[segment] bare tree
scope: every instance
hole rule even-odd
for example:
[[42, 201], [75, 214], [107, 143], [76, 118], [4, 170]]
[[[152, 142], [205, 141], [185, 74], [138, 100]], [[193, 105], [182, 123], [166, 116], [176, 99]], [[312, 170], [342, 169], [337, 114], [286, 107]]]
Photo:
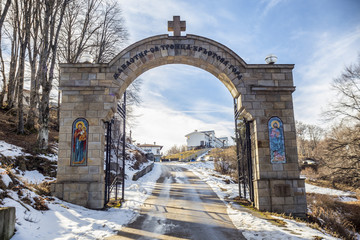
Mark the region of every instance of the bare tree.
[[3, 80], [2, 90], [0, 94], [0, 107], [2, 107], [5, 93], [7, 86], [5, 71], [5, 66], [3, 57], [2, 52], [2, 32], [3, 24], [7, 15], [11, 2], [11, 0], [7, 0], [5, 4], [3, 11], [2, 9], [2, 5], [0, 2], [0, 15], [1, 13], [0, 20], [0, 65], [0, 69]]
[[324, 155], [324, 159], [323, 163], [328, 171], [328, 174], [323, 177], [327, 178], [332, 181], [333, 185], [337, 183], [344, 183], [351, 186], [358, 188], [360, 187], [360, 134], [359, 136], [360, 129], [360, 125], [352, 126], [348, 126], [341, 124], [335, 127], [334, 127], [326, 140], [326, 150]]
[[40, 43], [38, 38], [40, 27], [40, 22], [42, 14], [42, 6], [40, 0], [35, 0], [32, 9], [32, 14], [30, 30], [31, 30], [31, 37], [29, 41], [28, 48], [28, 59], [30, 67], [30, 103], [29, 110], [26, 123], [26, 128], [31, 130], [35, 130], [35, 118], [37, 109], [36, 108], [39, 101], [39, 89], [40, 91], [39, 79], [37, 76], [38, 59]]
[[101, 27], [97, 20], [101, 17], [98, 15], [98, 11], [101, 1], [97, 0], [80, 0], [78, 1], [71, 1], [67, 6], [64, 17], [64, 25], [60, 33], [59, 44], [59, 56], [61, 61], [69, 63], [74, 63], [78, 62], [83, 53], [89, 50], [91, 44], [90, 40], [98, 29]]
[[[8, 78], [7, 91], [7, 95], [6, 104], [7, 108], [11, 108], [14, 106], [16, 97], [17, 89], [16, 73], [18, 64], [19, 47], [20, 43], [19, 44], [18, 29], [20, 24], [18, 22], [18, 16], [19, 14], [15, 5], [16, 4], [13, 4], [10, 11], [11, 13], [9, 17], [9, 24], [8, 24], [11, 30], [10, 32], [5, 32], [7, 33], [7, 37], [11, 40], [11, 53], [9, 67]], [[1, 60], [3, 64], [4, 60], [1, 55]], [[3, 76], [5, 75], [5, 68], [1, 69], [4, 71]], [[4, 77], [4, 81], [6, 81], [5, 79]]]
[[333, 88], [336, 92], [337, 97], [330, 105], [329, 109], [325, 114], [328, 116], [336, 117], [341, 120], [330, 132], [328, 136], [325, 140], [325, 147], [324, 164], [328, 171], [327, 175], [325, 177], [331, 179], [333, 183], [340, 182], [356, 187], [360, 187], [360, 134], [359, 136], [360, 128], [360, 55], [357, 63], [346, 67], [344, 71], [339, 77], [334, 79], [332, 85]]
[[313, 152], [317, 147], [320, 141], [324, 136], [324, 130], [320, 127], [316, 125], [307, 125], [307, 129], [309, 140], [310, 141], [309, 144], [312, 151]]
[[22, 13], [19, 17], [18, 22], [22, 24], [18, 28], [18, 34], [20, 41], [20, 53], [19, 57], [18, 80], [18, 133], [23, 134], [24, 132], [24, 118], [23, 99], [24, 95], [23, 94], [24, 85], [25, 65], [25, 57], [27, 46], [29, 42], [30, 32], [30, 20], [32, 0], [26, 0], [20, 1], [20, 5], [17, 0], [16, 0], [15, 5], [18, 12], [19, 12], [21, 8]]
[[42, 93], [39, 105], [39, 117], [38, 121], [39, 125], [39, 131], [37, 140], [39, 148], [44, 149], [48, 148], [49, 125], [50, 111], [49, 107], [50, 101], [50, 94], [54, 77], [54, 71], [56, 60], [56, 53], [59, 35], [66, 8], [69, 0], [47, 0], [45, 3], [45, 8], [41, 33], [42, 35], [42, 49], [40, 55], [39, 70], [38, 72], [39, 82], [42, 88]]
[[166, 155], [176, 154], [179, 153], [187, 151], [187, 146], [185, 145], [173, 145], [166, 153]]
[[128, 36], [127, 30], [124, 26], [124, 21], [121, 15], [121, 10], [117, 1], [107, 1], [101, 6], [99, 10], [100, 12], [98, 21], [99, 27], [96, 31], [92, 39], [92, 45], [90, 51], [91, 55], [93, 55], [94, 61], [97, 63], [101, 63], [110, 61], [114, 57], [121, 47], [122, 44], [127, 40]]
[[308, 124], [303, 123], [299, 121], [296, 121], [296, 128], [297, 138], [298, 152], [300, 159], [305, 158], [313, 158], [317, 159], [321, 158], [318, 151], [318, 146], [322, 139], [324, 138], [325, 134], [324, 130], [320, 127], [316, 125]]
[[305, 157], [308, 157], [308, 154], [306, 150], [307, 141], [306, 138], [306, 124], [303, 123], [299, 121], [296, 121], [296, 127], [297, 143], [299, 158], [301, 159]]
[[334, 79], [332, 84], [332, 88], [336, 91], [336, 97], [330, 104], [329, 110], [325, 112], [325, 116], [329, 119], [333, 119], [335, 117], [341, 118], [344, 120], [354, 121], [360, 124], [360, 55], [358, 58], [358, 62], [345, 68], [344, 72], [339, 77]]

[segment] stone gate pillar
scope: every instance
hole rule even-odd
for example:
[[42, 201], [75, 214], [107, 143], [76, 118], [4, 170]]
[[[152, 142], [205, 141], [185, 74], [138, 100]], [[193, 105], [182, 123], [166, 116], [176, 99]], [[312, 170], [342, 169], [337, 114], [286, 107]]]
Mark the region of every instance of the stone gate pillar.
[[[300, 179], [300, 171], [298, 161], [295, 125], [292, 94], [295, 90], [293, 83], [292, 69], [295, 65], [277, 65], [253, 64], [244, 69], [244, 82], [248, 84], [242, 90], [241, 103], [243, 111], [242, 116], [251, 121], [251, 132], [254, 181], [254, 194], [255, 206], [261, 210], [304, 216], [307, 208], [306, 203], [305, 184], [304, 179]], [[270, 141], [269, 122], [273, 118], [277, 118], [281, 120], [283, 129], [284, 151], [285, 161], [272, 161]]]
[[[116, 101], [115, 96], [111, 87], [113, 76], [105, 73], [106, 68], [102, 68], [101, 64], [61, 64], [60, 88], [62, 92], [62, 101], [60, 109], [60, 124], [59, 139], [58, 162], [57, 181], [53, 188], [54, 195], [59, 198], [69, 202], [95, 209], [101, 209], [104, 205], [104, 160], [105, 126], [104, 121], [110, 118]], [[74, 129], [73, 122], [79, 118], [84, 119], [88, 122], [88, 133], [87, 140], [83, 142], [85, 148], [83, 153], [87, 153], [87, 159], [83, 159], [85, 162], [72, 162], [72, 152], [75, 145], [73, 133]], [[105, 79], [110, 77], [110, 81]]]

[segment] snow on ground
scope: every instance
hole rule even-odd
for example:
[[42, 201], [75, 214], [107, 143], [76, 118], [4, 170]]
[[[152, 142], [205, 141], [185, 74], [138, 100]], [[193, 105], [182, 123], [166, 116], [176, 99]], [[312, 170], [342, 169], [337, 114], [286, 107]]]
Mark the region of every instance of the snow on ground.
[[7, 170], [6, 170], [2, 168], [0, 168], [0, 173], [1, 179], [6, 186], [7, 188], [12, 181], [11, 179], [8, 175], [8, 174]]
[[15, 157], [23, 155], [30, 155], [28, 154], [24, 154], [23, 149], [20, 147], [14, 146], [16, 145], [9, 144], [3, 141], [0, 141], [0, 154], [7, 157]]
[[[0, 141], [0, 154], [6, 157], [10, 157], [27, 156], [32, 156], [29, 154], [24, 152], [23, 148], [10, 144], [7, 143], [1, 140]], [[53, 162], [57, 162], [58, 156], [57, 154], [39, 154], [38, 157], [45, 158]], [[52, 150], [57, 151], [57, 149], [55, 146]]]
[[356, 195], [356, 193], [347, 191], [344, 191], [327, 188], [317, 186], [309, 184], [306, 183], [305, 186], [306, 192], [311, 193], [323, 194], [327, 195], [338, 196], [352, 196]]
[[[121, 208], [113, 208], [106, 210], [92, 210], [56, 199], [48, 204], [50, 211], [38, 211], [27, 205], [28, 210], [18, 202], [18, 195], [13, 191], [11, 195], [13, 199], [7, 198], [4, 200], [5, 206], [14, 206], [17, 208], [16, 213], [16, 227], [17, 231], [12, 240], [43, 239], [59, 239], [63, 240], [70, 239], [102, 239], [108, 236], [115, 235], [117, 230], [123, 225], [129, 222], [136, 217], [141, 206], [146, 199], [151, 193], [161, 173], [161, 164], [155, 164], [153, 170], [149, 173], [135, 182], [130, 180], [126, 180], [125, 202]], [[33, 197], [37, 195], [29, 191], [24, 194]]]
[[275, 239], [289, 239], [293, 240], [302, 239], [313, 239], [317, 236], [326, 239], [338, 239], [311, 228], [304, 223], [302, 223], [280, 217], [275, 217], [285, 222], [287, 226], [280, 226], [272, 224], [270, 221], [257, 217], [250, 213], [250, 211], [241, 206], [230, 203], [223, 200], [227, 197], [231, 197], [230, 189], [238, 189], [238, 184], [227, 184], [221, 180], [221, 176], [217, 177], [214, 173], [214, 167], [213, 162], [206, 162], [204, 163], [194, 163], [185, 165], [191, 170], [201, 179], [207, 182], [208, 184], [228, 208], [228, 213], [235, 226], [240, 230], [247, 239], [252, 240]]
[[196, 158], [196, 161], [200, 161], [204, 159], [203, 158], [207, 155], [208, 155], [208, 154], [210, 150], [209, 150], [205, 152]]
[[[104, 237], [113, 235], [125, 224], [129, 222], [136, 217], [141, 206], [147, 198], [152, 192], [157, 180], [161, 173], [161, 165], [155, 163], [153, 170], [143, 177], [136, 181], [131, 180], [134, 173], [138, 171], [131, 169], [128, 165], [126, 172], [128, 176], [125, 187], [125, 201], [121, 208], [113, 208], [106, 210], [92, 210], [56, 199], [47, 203], [50, 210], [46, 211], [40, 211], [36, 210], [30, 206], [21, 202], [17, 193], [13, 191], [9, 190], [7, 194], [11, 196], [3, 200], [3, 206], [12, 206], [16, 207], [16, 233], [12, 239], [16, 240], [39, 239], [59, 239], [63, 240], [70, 239], [103, 239]], [[32, 171], [25, 171], [18, 174], [12, 173], [16, 175], [21, 181], [31, 183], [40, 183], [44, 181], [50, 181], [54, 178], [45, 177], [36, 170]], [[3, 156], [10, 157], [24, 156], [29, 154], [24, 153], [22, 148], [0, 141], [0, 152]], [[2, 180], [7, 187], [12, 180], [5, 169], [0, 168], [0, 175]], [[23, 197], [28, 197], [33, 204], [34, 202], [33, 198], [38, 196], [32, 191], [23, 188]], [[46, 158], [53, 162], [57, 162], [57, 155], [52, 154], [48, 155], [40, 154], [38, 157]], [[141, 169], [152, 163], [150, 162], [141, 166]]]
[[306, 192], [310, 193], [314, 193], [327, 195], [336, 196], [338, 197], [340, 201], [347, 202], [352, 202], [357, 201], [359, 200], [355, 197], [356, 193], [348, 191], [344, 191], [327, 188], [317, 186], [309, 184], [306, 183], [305, 186]]
[[[56, 199], [48, 203], [49, 211], [38, 211], [27, 205], [21, 204], [17, 193], [8, 190], [8, 194], [12, 197], [4, 199], [4, 206], [16, 206], [16, 227], [17, 231], [12, 239], [16, 240], [39, 239], [102, 239], [108, 236], [114, 235], [116, 231], [120, 229], [122, 225], [132, 221], [139, 214], [138, 211], [144, 202], [154, 189], [157, 180], [161, 174], [161, 163], [155, 163], [153, 170], [149, 173], [137, 181], [132, 181], [132, 175], [137, 171], [127, 168], [128, 179], [126, 180], [125, 191], [125, 202], [121, 208], [113, 208], [106, 210], [92, 210], [72, 204]], [[279, 217], [275, 217], [285, 222], [286, 226], [273, 225], [270, 221], [255, 216], [247, 209], [238, 205], [225, 201], [225, 199], [235, 197], [238, 193], [238, 184], [227, 184], [222, 180], [230, 178], [221, 175], [215, 171], [213, 162], [197, 162], [192, 164], [178, 163], [193, 171], [199, 178], [207, 182], [228, 207], [228, 213], [235, 226], [242, 231], [244, 236], [248, 239], [254, 240], [261, 239], [312, 239], [316, 236], [326, 239], [336, 239], [309, 227], [305, 224]], [[0, 140], [0, 153], [6, 156], [13, 157], [23, 155], [22, 149], [4, 142]], [[25, 171], [19, 178], [28, 182], [39, 183], [45, 179], [38, 171]], [[313, 191], [319, 193], [346, 196], [353, 195], [351, 193], [332, 191], [325, 188], [321, 188], [311, 185], [306, 185], [307, 192]], [[0, 174], [4, 183], [7, 185], [11, 182], [6, 170], [0, 168]], [[33, 192], [23, 188], [23, 194], [31, 199], [38, 196]], [[56, 161], [56, 156], [39, 156], [48, 158], [50, 160]]]
[[39, 184], [42, 182], [47, 181], [47, 182], [55, 180], [55, 178], [45, 176], [38, 171], [36, 170], [32, 170], [34, 171], [24, 171], [23, 174], [18, 175], [19, 178], [24, 182], [26, 182], [34, 184]]
[[48, 160], [53, 162], [57, 162], [58, 158], [58, 155], [56, 154], [45, 154], [47, 155], [43, 154], [39, 154], [38, 157], [44, 158], [48, 159]]
[[125, 198], [126, 200], [123, 206], [125, 208], [132, 209], [136, 210], [141, 208], [141, 206], [147, 198], [152, 192], [155, 186], [157, 181], [161, 174], [161, 164], [159, 163], [154, 163], [154, 167], [152, 171], [147, 174], [136, 181], [132, 181], [131, 179], [126, 180], [125, 183]]
[[116, 234], [113, 232], [122, 225], [130, 220], [134, 216], [133, 212], [127, 209], [110, 209], [107, 211], [101, 211], [91, 210], [75, 205], [57, 200], [47, 205], [51, 209], [48, 211], [37, 211], [29, 207], [30, 212], [16, 201], [10, 199], [6, 199], [5, 206], [14, 206], [17, 208], [16, 215], [16, 232], [12, 240], [43, 239], [101, 239], [107, 236]]

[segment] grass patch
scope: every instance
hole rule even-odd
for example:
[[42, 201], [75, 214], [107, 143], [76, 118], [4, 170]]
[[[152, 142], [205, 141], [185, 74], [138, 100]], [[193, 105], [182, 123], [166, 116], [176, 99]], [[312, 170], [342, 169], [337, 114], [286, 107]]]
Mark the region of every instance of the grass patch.
[[286, 222], [283, 221], [283, 220], [276, 218], [273, 217], [275, 214], [268, 212], [264, 212], [260, 211], [254, 207], [253, 206], [251, 202], [246, 199], [240, 198], [238, 195], [237, 197], [230, 199], [233, 203], [237, 204], [247, 209], [247, 211], [251, 213], [253, 215], [259, 218], [264, 219], [277, 226], [281, 226], [282, 227], [286, 226]]
[[174, 154], [168, 155], [162, 158], [168, 159], [172, 160], [171, 159], [175, 160], [176, 159], [180, 160], [185, 159], [189, 157], [194, 154], [198, 155], [200, 155], [195, 153], [197, 153], [203, 150], [201, 149], [199, 150], [191, 150], [187, 151]]
[[319, 194], [309, 193], [307, 195], [307, 199], [309, 211], [309, 220], [313, 222], [318, 224], [321, 228], [326, 230], [329, 233], [336, 237], [339, 237], [345, 239], [356, 239], [355, 232], [360, 233], [360, 201], [354, 202], [342, 202], [331, 196]]
[[52, 183], [50, 183], [45, 181], [43, 182], [42, 182], [38, 184], [27, 184], [30, 186], [35, 189], [35, 193], [42, 196], [51, 196], [50, 184]]

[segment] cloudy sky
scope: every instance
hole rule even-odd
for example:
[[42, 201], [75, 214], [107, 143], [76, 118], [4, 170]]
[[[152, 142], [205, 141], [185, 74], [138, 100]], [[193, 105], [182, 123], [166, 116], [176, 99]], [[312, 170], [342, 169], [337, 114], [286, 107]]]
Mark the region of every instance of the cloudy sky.
[[[320, 120], [320, 114], [334, 96], [330, 89], [330, 83], [334, 77], [338, 76], [344, 67], [356, 61], [360, 52], [360, 1], [355, 0], [223, 0], [118, 0], [122, 9], [128, 31], [130, 35], [128, 45], [148, 37], [167, 33], [167, 22], [175, 15], [180, 15], [182, 20], [186, 20], [186, 33], [203, 36], [219, 42], [233, 50], [248, 63], [253, 64], [264, 63], [264, 57], [270, 53], [277, 55], [279, 64], [295, 64], [294, 79], [296, 90], [293, 95], [296, 120], [308, 123], [325, 125]], [[165, 151], [174, 144], [186, 144], [185, 135], [195, 130], [215, 130], [217, 136], [233, 136], [233, 101], [229, 92], [219, 80], [204, 70], [185, 65], [165, 65], [143, 73], [140, 77], [143, 81], [141, 95], [143, 102], [141, 107], [136, 108], [135, 113], [138, 117], [135, 124], [131, 128], [134, 139], [141, 143], [155, 143], [164, 145]]]

